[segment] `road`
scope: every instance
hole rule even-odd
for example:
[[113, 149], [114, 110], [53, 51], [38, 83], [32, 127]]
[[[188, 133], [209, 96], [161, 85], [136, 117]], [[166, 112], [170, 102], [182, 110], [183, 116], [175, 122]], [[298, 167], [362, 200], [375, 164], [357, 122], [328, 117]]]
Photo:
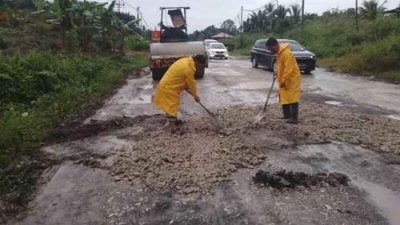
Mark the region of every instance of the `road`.
[[[266, 155], [264, 160], [258, 164], [235, 169], [199, 191], [185, 193], [167, 187], [150, 191], [145, 185], [149, 183], [159, 184], [156, 178], [140, 180], [143, 174], [138, 174], [138, 179], [120, 179], [113, 168], [118, 160], [125, 160], [118, 154], [136, 149], [147, 140], [152, 145], [150, 137], [161, 142], [163, 137], [159, 129], [162, 119], [161, 112], [150, 103], [155, 85], [149, 76], [142, 72], [143, 76], [131, 79], [92, 116], [83, 122], [87, 125], [111, 121], [129, 121], [129, 124], [65, 142], [47, 146], [41, 149], [61, 162], [45, 171], [42, 178], [43, 184], [30, 205], [30, 210], [18, 220], [10, 224], [146, 224], [335, 224], [400, 224], [400, 175], [399, 156], [388, 151], [383, 153], [352, 142], [333, 140], [324, 144], [314, 142], [299, 144], [286, 139], [267, 127], [249, 131], [242, 129], [248, 118], [239, 117], [233, 123], [241, 124], [234, 139], [244, 145], [255, 143], [253, 149], [259, 149]], [[323, 69], [318, 69], [309, 75], [302, 75], [302, 97], [307, 102], [300, 114], [300, 121], [308, 121], [307, 112], [311, 113], [314, 109], [306, 109], [307, 104], [318, 104], [324, 107], [336, 107], [333, 112], [347, 109], [376, 117], [376, 121], [386, 121], [386, 126], [399, 125], [400, 111], [400, 86], [348, 75], [329, 72]], [[252, 68], [248, 59], [234, 58], [226, 61], [212, 60], [203, 80], [197, 81], [202, 102], [216, 112], [224, 108], [231, 110], [238, 108], [261, 106], [266, 98], [266, 94], [272, 80], [272, 73], [265, 70]], [[302, 171], [312, 174], [319, 172], [342, 172], [351, 179], [349, 186], [334, 187], [326, 186], [288, 190], [278, 190], [253, 184], [252, 177], [258, 169], [270, 168]], [[212, 148], [206, 146], [217, 146], [228, 138], [210, 133], [190, 124], [185, 139], [197, 139], [184, 144], [186, 148], [195, 150], [189, 161], [196, 167], [196, 174], [200, 177], [210, 172], [207, 168], [214, 169], [214, 164], [202, 156], [203, 149], [209, 157], [214, 157]], [[179, 116], [188, 121], [206, 115], [188, 94], [182, 94]], [[271, 101], [271, 111], [278, 112], [276, 90]], [[167, 136], [179, 148], [180, 137]], [[392, 138], [399, 137], [399, 132], [392, 133]], [[180, 174], [179, 168], [169, 172]], [[215, 166], [217, 171], [225, 169]], [[195, 131], [201, 133], [196, 137]], [[118, 171], [123, 174], [128, 171]], [[180, 154], [175, 152], [174, 157]], [[162, 168], [175, 168], [170, 166]]]

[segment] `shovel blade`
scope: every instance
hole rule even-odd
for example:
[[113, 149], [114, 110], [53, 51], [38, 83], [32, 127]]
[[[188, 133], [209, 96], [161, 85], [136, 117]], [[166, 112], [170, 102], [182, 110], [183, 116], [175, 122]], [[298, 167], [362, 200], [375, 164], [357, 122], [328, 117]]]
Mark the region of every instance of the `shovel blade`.
[[263, 111], [259, 112], [254, 118], [254, 120], [253, 124], [255, 124], [259, 122], [263, 119], [265, 115], [265, 111]]
[[217, 131], [221, 130], [221, 126], [217, 119], [214, 117], [210, 117], [210, 123], [215, 130]]

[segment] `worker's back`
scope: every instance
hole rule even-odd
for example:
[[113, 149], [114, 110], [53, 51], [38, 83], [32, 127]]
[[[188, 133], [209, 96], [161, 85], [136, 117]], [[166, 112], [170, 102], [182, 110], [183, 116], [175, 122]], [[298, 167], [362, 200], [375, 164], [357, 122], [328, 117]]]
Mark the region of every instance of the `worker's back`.
[[185, 85], [189, 75], [194, 77], [195, 71], [195, 66], [194, 61], [191, 56], [186, 58], [183, 58], [178, 60], [173, 64], [170, 67], [164, 75], [160, 82], [158, 87], [161, 88], [165, 89], [169, 91], [174, 91], [180, 92], [184, 90], [186, 85]]

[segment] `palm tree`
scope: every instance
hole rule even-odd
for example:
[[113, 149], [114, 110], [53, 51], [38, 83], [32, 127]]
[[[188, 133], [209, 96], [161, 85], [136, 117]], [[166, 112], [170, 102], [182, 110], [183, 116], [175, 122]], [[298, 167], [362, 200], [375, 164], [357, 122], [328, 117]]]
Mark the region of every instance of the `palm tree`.
[[362, 5], [363, 5], [360, 9], [360, 14], [365, 18], [369, 20], [375, 20], [379, 14], [383, 13], [384, 9], [383, 4], [385, 3], [384, 1], [381, 5], [378, 0], [367, 0], [369, 1], [364, 1]]
[[301, 7], [297, 4], [293, 5], [291, 5], [289, 9], [289, 13], [291, 17], [291, 21], [293, 25], [295, 25], [299, 23], [301, 19]]
[[280, 4], [274, 12], [274, 16], [275, 30], [281, 35], [290, 25], [287, 15], [289, 13], [289, 9], [288, 9], [281, 5]]

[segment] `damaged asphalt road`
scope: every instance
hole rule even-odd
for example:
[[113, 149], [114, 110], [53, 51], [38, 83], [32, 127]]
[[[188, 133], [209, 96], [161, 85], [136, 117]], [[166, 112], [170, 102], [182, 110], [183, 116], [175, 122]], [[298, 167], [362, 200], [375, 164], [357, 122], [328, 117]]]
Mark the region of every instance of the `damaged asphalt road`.
[[[152, 106], [150, 101], [154, 86], [149, 75], [129, 80], [98, 112], [78, 127], [54, 132], [49, 138], [49, 143], [55, 143], [41, 149], [61, 163], [46, 170], [42, 177], [43, 183], [27, 212], [8, 224], [147, 224], [297, 224], [400, 224], [400, 192], [400, 165], [400, 121], [396, 120], [400, 113], [400, 95], [399, 86], [327, 72], [319, 69], [311, 75], [303, 75], [303, 100], [300, 106], [300, 125], [289, 125], [278, 119], [280, 113], [275, 91], [272, 103], [267, 109], [267, 117], [258, 124], [251, 123], [266, 97], [267, 88], [272, 80], [272, 73], [259, 69], [253, 69], [247, 60], [232, 59], [225, 61], [212, 61], [203, 80], [198, 82], [202, 102], [216, 113], [225, 131], [219, 135], [213, 132], [206, 115], [190, 96], [183, 94], [180, 115], [185, 122], [182, 127], [183, 135], [168, 134], [161, 129], [165, 122], [159, 111]], [[290, 177], [282, 169], [309, 178], [319, 174], [342, 174], [349, 178], [347, 185], [333, 185], [325, 178], [317, 185], [295, 185], [290, 188], [276, 188], [271, 185], [256, 185], [253, 179], [260, 169], [265, 173]]]

